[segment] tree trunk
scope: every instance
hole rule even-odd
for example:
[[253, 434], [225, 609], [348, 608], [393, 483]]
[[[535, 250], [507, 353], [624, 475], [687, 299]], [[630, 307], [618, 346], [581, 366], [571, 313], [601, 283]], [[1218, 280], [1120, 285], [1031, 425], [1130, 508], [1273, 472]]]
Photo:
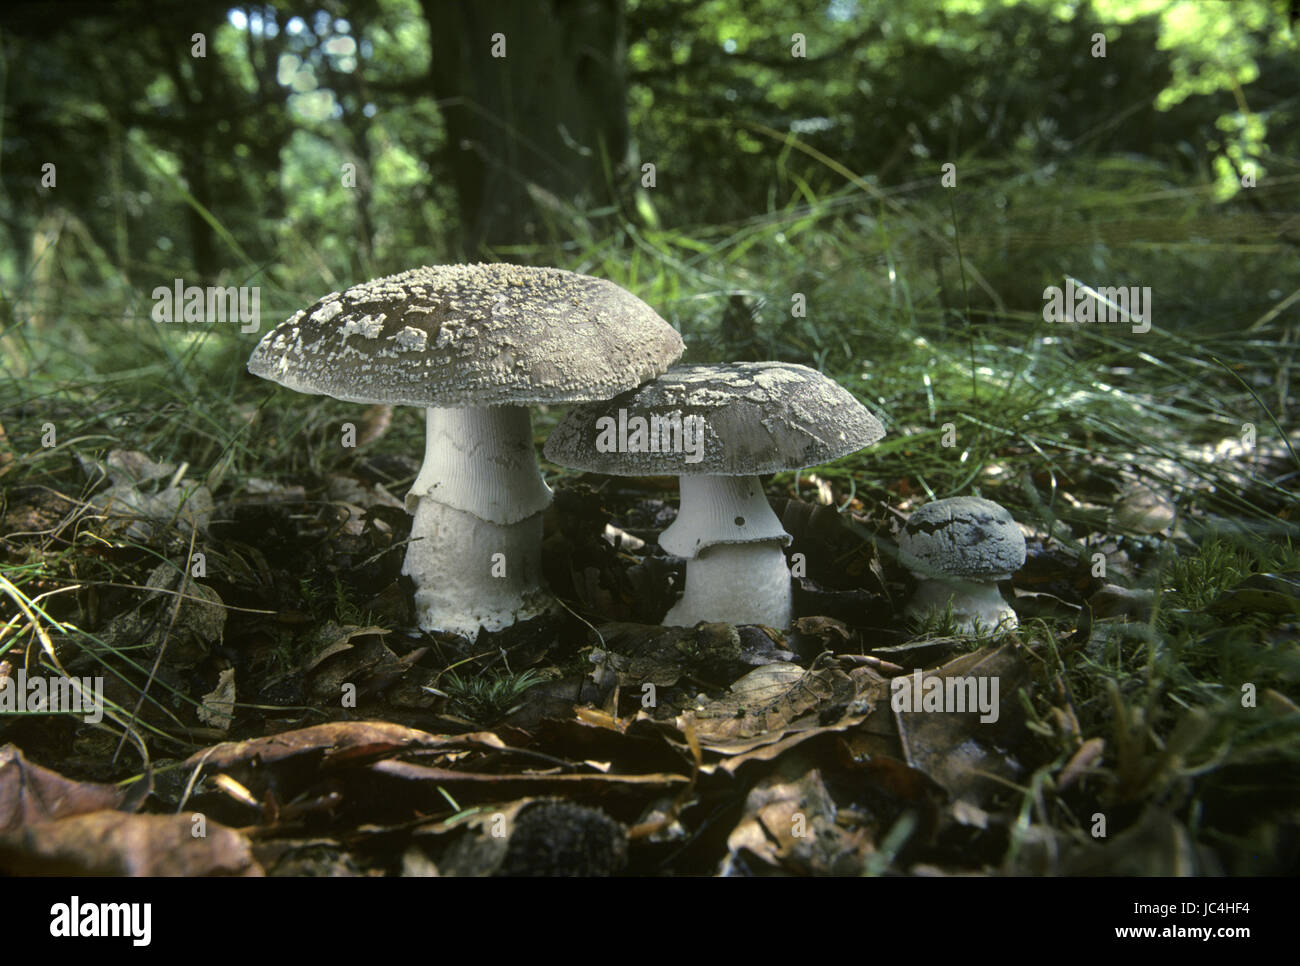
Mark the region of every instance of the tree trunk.
[[[565, 209], [572, 205], [578, 212], [615, 201], [617, 182], [624, 178], [628, 144], [623, 0], [510, 0], [488, 4], [453, 0], [420, 0], [431, 38], [432, 81], [448, 130], [444, 161], [449, 167], [457, 189], [462, 241], [471, 257], [490, 247], [542, 243], [567, 236]], [[501, 43], [504, 34], [505, 57], [492, 55]]]

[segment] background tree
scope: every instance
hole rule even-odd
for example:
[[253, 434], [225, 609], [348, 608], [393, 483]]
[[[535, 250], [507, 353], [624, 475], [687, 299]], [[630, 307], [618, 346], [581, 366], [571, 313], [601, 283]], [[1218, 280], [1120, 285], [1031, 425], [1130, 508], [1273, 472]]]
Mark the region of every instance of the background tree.
[[[484, 257], [553, 262], [557, 246], [631, 245], [637, 228], [703, 234], [817, 199], [845, 218], [861, 215], [862, 194], [845, 172], [861, 176], [901, 203], [946, 160], [969, 174], [1046, 169], [1086, 158], [1141, 158], [1175, 178], [1211, 179], [1226, 199], [1248, 163], [1279, 174], [1300, 151], [1299, 94], [1286, 20], [1264, 0], [1227, 5], [1152, 4], [1138, 17], [1122, 4], [950, 0], [924, 12], [904, 0], [704, 0], [543, 0], [486, 4], [449, 0], [350, 0], [238, 5], [202, 0], [180, 5], [128, 0], [114, 5], [16, 2], [0, 8], [0, 55], [4, 62], [0, 271], [6, 277], [150, 283], [175, 277], [260, 279], [296, 286], [307, 276], [331, 283], [426, 262]], [[1016, 261], [1036, 258], [1040, 246], [1010, 241], [1007, 278], [1032, 292], [1039, 275]], [[977, 193], [950, 199], [960, 221], [986, 199]], [[640, 161], [654, 161], [660, 177], [652, 192], [638, 185]], [[56, 193], [39, 184], [44, 163], [58, 165]], [[928, 258], [951, 259], [949, 244], [930, 238]], [[1106, 57], [1092, 56], [1092, 36], [1107, 37]], [[194, 34], [206, 37], [206, 58], [193, 56]], [[804, 37], [804, 57], [792, 53], [794, 35]], [[959, 282], [941, 272], [941, 291]]]
[[438, 154], [454, 179], [465, 251], [558, 241], [567, 235], [567, 211], [589, 209], [619, 201], [627, 169], [628, 132], [623, 13], [621, 0], [541, 0], [495, 4], [420, 0], [429, 31], [431, 54], [431, 87], [446, 123], [447, 137]]

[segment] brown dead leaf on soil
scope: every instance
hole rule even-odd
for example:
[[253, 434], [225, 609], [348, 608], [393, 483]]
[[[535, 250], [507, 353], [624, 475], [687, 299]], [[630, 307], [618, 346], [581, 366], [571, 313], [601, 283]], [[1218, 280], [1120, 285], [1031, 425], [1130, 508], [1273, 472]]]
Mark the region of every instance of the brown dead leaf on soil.
[[505, 748], [504, 742], [492, 732], [478, 732], [454, 736], [440, 736], [395, 724], [376, 721], [334, 722], [238, 742], [224, 742], [190, 756], [184, 763], [185, 768], [205, 767], [213, 771], [224, 770], [259, 759], [268, 764], [303, 755], [322, 754], [327, 764], [367, 761], [401, 751], [420, 749], [447, 749], [470, 746]]
[[[865, 829], [847, 829], [837, 822], [837, 806], [817, 769], [809, 769], [797, 778], [788, 776], [799, 771], [797, 761], [763, 779], [750, 792], [745, 802], [744, 815], [727, 839], [728, 854], [720, 871], [723, 876], [752, 874], [762, 871], [808, 875], [861, 874], [874, 847]], [[757, 862], [767, 869], [755, 868]]]
[[798, 725], [814, 713], [820, 719], [823, 713], [842, 708], [845, 715], [863, 718], [872, 711], [887, 689], [886, 680], [867, 667], [858, 667], [846, 672], [834, 666], [805, 670], [797, 665], [782, 665], [776, 672], [759, 669], [761, 674], [750, 673], [732, 686], [734, 692], [678, 717], [679, 728], [687, 715], [692, 719], [697, 737], [706, 749], [717, 751], [737, 740], [763, 739], [774, 741], [791, 731], [800, 730]]
[[284, 838], [280, 839], [253, 839], [252, 844], [253, 855], [269, 877], [307, 877], [318, 878], [357, 877], [365, 874], [350, 854], [338, 841], [328, 838]]
[[60, 819], [84, 813], [119, 807], [125, 799], [125, 793], [114, 786], [69, 779], [58, 773], [26, 760], [21, 751], [13, 743], [0, 747], [0, 832], [10, 832], [32, 824]]
[[359, 697], [381, 690], [399, 680], [409, 668], [384, 642], [382, 637], [390, 632], [380, 627], [341, 627], [331, 622], [312, 638], [318, 642], [303, 671], [308, 694], [321, 701], [336, 701], [346, 683], [354, 684]]
[[607, 665], [615, 672], [621, 687], [638, 687], [644, 683], [653, 683], [660, 687], [669, 687], [685, 675], [708, 678], [725, 672], [793, 658], [794, 654], [779, 647], [773, 639], [756, 628], [739, 628], [727, 623], [704, 623], [692, 628], [618, 623], [603, 625], [596, 630], [601, 644], [593, 654], [593, 662]]
[[221, 732], [228, 732], [232, 724], [236, 697], [235, 672], [234, 668], [227, 668], [220, 672], [217, 684], [212, 691], [202, 696], [197, 714], [200, 721], [215, 728]]
[[790, 724], [809, 712], [826, 705], [846, 704], [856, 697], [856, 689], [848, 675], [836, 669], [806, 670], [798, 664], [781, 663], [765, 666], [747, 674], [733, 684], [728, 694], [689, 713], [699, 739], [706, 745], [737, 739], [747, 739], [783, 732]]
[[194, 835], [196, 816], [190, 814], [166, 815], [139, 815], [113, 811], [95, 811], [0, 834], [0, 870], [17, 875], [184, 876], [262, 876], [262, 869], [253, 857], [248, 839], [241, 833], [205, 818], [204, 835]]
[[371, 770], [377, 774], [413, 781], [499, 785], [517, 783], [529, 785], [556, 785], [558, 790], [560, 786], [590, 785], [595, 786], [628, 785], [668, 786], [688, 783], [690, 779], [683, 775], [671, 773], [629, 774], [613, 774], [599, 771], [583, 772], [534, 771], [512, 772], [474, 772], [422, 765], [398, 760], [384, 760], [371, 765]]
[[123, 646], [145, 646], [153, 650], [166, 641], [165, 659], [169, 665], [186, 668], [195, 666], [223, 641], [227, 612], [221, 597], [211, 588], [194, 580], [176, 565], [164, 563], [154, 568], [147, 577], [144, 589], [150, 591], [138, 605], [113, 617], [102, 633], [104, 641]]
[[595, 701], [611, 708], [615, 688], [640, 698], [647, 684], [662, 689], [692, 681], [716, 688], [749, 668], [793, 659], [795, 655], [784, 647], [785, 642], [777, 633], [758, 626], [736, 626], [726, 623], [702, 623], [693, 628], [617, 623], [604, 625], [596, 630], [600, 646], [594, 648], [591, 657], [594, 666], [591, 677], [596, 686]]
[[[187, 464], [154, 463], [146, 454], [137, 451], [115, 450], [109, 453], [104, 463], [79, 457], [85, 471], [95, 482], [107, 476], [109, 487], [91, 498], [90, 503], [104, 515], [104, 534], [134, 540], [148, 540], [173, 528], [185, 534], [194, 529], [206, 534], [212, 520], [215, 501], [206, 485], [182, 482]], [[161, 482], [169, 478], [165, 487]]]
[[388, 629], [377, 626], [340, 625], [332, 621], [328, 621], [312, 631], [302, 649], [309, 652], [300, 665], [301, 671], [305, 673], [313, 670], [326, 659], [351, 648], [353, 638], [369, 635], [383, 636], [392, 632]]
[[[704, 762], [699, 771], [707, 775], [718, 769], [732, 773], [748, 761], [773, 759], [789, 749], [817, 735], [845, 731], [865, 721], [888, 696], [888, 681], [869, 668], [856, 666], [847, 672], [833, 666], [804, 672], [795, 680], [791, 671], [786, 685], [768, 683], [770, 697], [761, 705], [729, 695], [679, 715], [670, 725], [685, 736], [689, 728], [704, 753], [721, 756], [721, 762]], [[688, 751], [687, 742], [668, 739], [677, 748]], [[654, 721], [642, 711], [636, 721]], [[653, 722], [664, 728], [667, 722]]]
[[847, 646], [853, 641], [855, 632], [842, 621], [823, 616], [805, 616], [793, 620], [793, 629], [800, 634], [819, 639], [825, 647], [833, 649], [830, 645]]
[[[959, 656], [929, 673], [916, 672], [922, 681], [922, 696], [915, 695], [914, 677], [893, 680], [912, 688], [912, 709], [894, 711], [906, 762], [931, 776], [955, 798], [982, 805], [1001, 785], [993, 775], [1012, 781], [1023, 771], [1012, 752], [1029, 735], [1023, 726], [1023, 712], [1015, 697], [1017, 690], [1029, 682], [1029, 670], [1015, 644], [1007, 644]], [[962, 711], [933, 709], [926, 703], [926, 695], [949, 694], [969, 702], [973, 683], [976, 700]], [[992, 699], [995, 684], [998, 691], [989, 711], [982, 714], [977, 704], [981, 696]]]

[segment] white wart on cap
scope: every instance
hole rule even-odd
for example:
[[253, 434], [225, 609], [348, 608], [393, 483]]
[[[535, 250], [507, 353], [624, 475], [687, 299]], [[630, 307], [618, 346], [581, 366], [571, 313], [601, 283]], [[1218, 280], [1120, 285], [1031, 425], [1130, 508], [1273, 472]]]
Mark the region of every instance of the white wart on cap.
[[419, 406], [427, 409], [426, 458], [406, 501], [415, 518], [403, 572], [414, 578], [420, 628], [477, 636], [480, 626], [495, 630], [549, 609], [553, 601], [540, 585], [541, 514], [551, 499], [537, 468], [528, 405], [598, 400], [631, 388], [665, 370], [685, 349], [678, 333], [639, 298], [610, 282], [557, 269], [496, 264], [422, 267], [330, 294], [267, 333], [250, 356], [248, 371], [296, 390], [355, 402]]
[[790, 623], [790, 579], [782, 548], [792, 540], [770, 508], [757, 477], [763, 474], [818, 465], [873, 444], [884, 435], [883, 426], [850, 393], [819, 372], [793, 363], [764, 362], [680, 366], [632, 391], [604, 402], [574, 406], [547, 440], [545, 457], [562, 466], [615, 475], [679, 475], [681, 488], [679, 517], [660, 535], [659, 544], [671, 554], [689, 559], [685, 594], [664, 619], [665, 624], [691, 626], [701, 620], [758, 623], [784, 629]]
[[905, 613], [917, 619], [935, 611], [942, 612], [950, 605], [955, 623], [963, 633], [975, 633], [979, 630], [1010, 630], [1018, 626], [1017, 617], [998, 592], [997, 582], [1008, 579], [1025, 563], [1026, 542], [1015, 520], [1003, 506], [985, 499], [966, 496], [934, 501], [913, 511], [899, 536], [899, 562], [913, 572], [921, 581]]

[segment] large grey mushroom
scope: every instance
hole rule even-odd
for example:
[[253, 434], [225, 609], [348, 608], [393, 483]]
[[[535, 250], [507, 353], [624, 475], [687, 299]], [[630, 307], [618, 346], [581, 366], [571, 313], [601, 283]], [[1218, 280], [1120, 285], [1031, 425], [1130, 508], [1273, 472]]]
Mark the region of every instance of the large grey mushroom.
[[414, 579], [419, 627], [477, 637], [480, 627], [493, 630], [547, 611], [555, 601], [542, 587], [540, 565], [542, 514], [552, 496], [537, 467], [528, 405], [601, 400], [653, 378], [679, 358], [685, 346], [677, 332], [640, 299], [611, 282], [556, 269], [484, 264], [422, 267], [331, 293], [267, 333], [249, 358], [248, 371], [296, 390], [360, 403], [420, 406], [428, 411], [425, 461], [405, 499], [414, 521], [403, 571]]
[[1017, 615], [999, 594], [998, 581], [1009, 579], [1026, 561], [1026, 542], [1016, 522], [1004, 507], [987, 499], [965, 496], [933, 501], [912, 512], [899, 537], [899, 562], [912, 571], [921, 581], [905, 612], [916, 619], [951, 608], [955, 625], [963, 633], [1012, 630], [1018, 626]]
[[850, 393], [817, 371], [795, 364], [765, 362], [677, 367], [645, 385], [610, 400], [573, 407], [545, 443], [545, 457], [564, 466], [613, 475], [670, 474], [680, 476], [680, 508], [676, 520], [660, 534], [659, 543], [670, 554], [689, 559], [684, 597], [663, 618], [666, 625], [691, 626], [702, 620], [789, 627], [791, 616], [791, 584], [783, 548], [792, 542], [765, 497], [758, 475], [822, 464], [870, 445], [884, 436], [884, 428]]

